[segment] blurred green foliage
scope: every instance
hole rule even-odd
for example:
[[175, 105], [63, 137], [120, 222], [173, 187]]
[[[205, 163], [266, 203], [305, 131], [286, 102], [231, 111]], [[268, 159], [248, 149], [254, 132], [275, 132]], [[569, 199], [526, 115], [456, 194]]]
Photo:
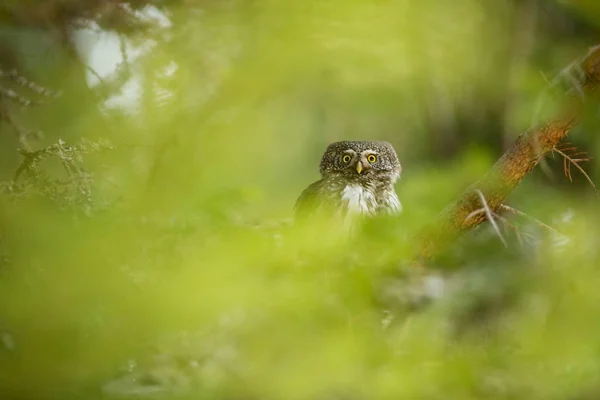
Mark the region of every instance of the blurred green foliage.
[[[0, 124], [0, 175], [4, 180], [0, 204], [0, 399], [89, 399], [150, 397], [164, 399], [596, 399], [600, 392], [600, 343], [599, 240], [597, 196], [580, 175], [571, 184], [562, 174], [562, 159], [549, 159], [512, 194], [509, 204], [553, 226], [569, 239], [561, 242], [527, 218], [511, 218], [500, 225], [509, 245], [506, 249], [487, 225], [465, 235], [452, 250], [436, 259], [425, 278], [406, 269], [416, 248], [414, 236], [469, 184], [480, 178], [519, 133], [552, 115], [537, 106], [552, 77], [595, 43], [600, 17], [592, 2], [527, 0], [389, 1], [186, 1], [156, 2], [171, 24], [137, 30], [111, 6], [100, 26], [126, 33], [131, 44], [153, 47], [115, 73], [136, 78], [140, 86], [138, 102], [130, 108], [107, 108], [105, 98], [120, 91], [120, 78], [90, 88], [87, 69], [73, 46], [61, 36], [73, 18], [97, 14], [100, 2], [55, 1], [8, 2], [0, 7], [1, 69], [19, 68], [21, 75], [63, 94], [36, 106], [20, 108], [0, 96], [1, 116], [11, 114], [17, 127], [43, 131], [43, 137], [26, 139], [32, 151], [52, 149], [36, 167], [43, 178], [22, 177], [16, 187], [11, 180], [24, 159], [13, 124]], [[342, 139], [384, 139], [395, 145], [405, 171], [397, 188], [406, 212], [396, 221], [373, 220], [356, 237], [346, 238], [332, 225], [295, 228], [278, 222], [290, 217], [294, 200], [305, 186], [317, 178], [319, 156], [329, 142]], [[572, 141], [593, 155], [600, 154], [597, 115], [591, 115], [573, 132]], [[0, 87], [35, 97], [9, 79], [0, 79]], [[421, 293], [435, 297], [424, 306], [414, 300]], [[586, 166], [592, 178], [599, 176], [597, 163]], [[100, 143], [109, 151], [84, 151]], [[64, 161], [77, 165], [77, 174], [70, 173]]]

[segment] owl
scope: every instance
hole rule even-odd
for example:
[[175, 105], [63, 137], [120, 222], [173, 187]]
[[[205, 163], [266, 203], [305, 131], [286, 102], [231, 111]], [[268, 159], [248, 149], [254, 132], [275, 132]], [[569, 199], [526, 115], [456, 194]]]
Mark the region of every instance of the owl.
[[296, 220], [316, 215], [335, 218], [340, 217], [347, 220], [357, 216], [364, 216], [368, 217], [382, 214], [397, 215], [402, 211], [402, 206], [395, 191], [395, 184], [400, 177], [401, 167], [396, 152], [389, 143], [381, 141], [341, 141], [330, 144], [325, 151], [320, 162], [320, 169], [321, 179], [308, 186], [301, 194], [295, 203], [295, 216]]

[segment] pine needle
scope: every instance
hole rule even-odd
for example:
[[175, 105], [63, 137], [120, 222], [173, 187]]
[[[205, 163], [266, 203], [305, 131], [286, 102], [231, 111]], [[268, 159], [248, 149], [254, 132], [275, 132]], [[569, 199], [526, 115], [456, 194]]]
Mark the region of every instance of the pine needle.
[[469, 214], [465, 219], [465, 221], [468, 220], [474, 216], [483, 213], [485, 213], [487, 219], [491, 224], [504, 246], [509, 247], [501, 232], [494, 218], [495, 213], [490, 209], [488, 204], [482, 192], [477, 188], [477, 192], [480, 198], [482, 204], [482, 208], [474, 211]]
[[586, 171], [581, 167], [580, 163], [590, 161], [592, 157], [587, 157], [587, 152], [579, 151], [575, 146], [568, 147], [564, 147], [570, 145], [570, 143], [566, 143], [561, 147], [556, 146], [553, 151], [557, 153], [563, 157], [563, 168], [565, 175], [571, 182], [573, 181], [572, 177], [571, 166], [573, 166], [578, 169], [585, 178], [593, 188], [596, 194], [600, 194], [597, 189], [593, 181]]
[[560, 236], [564, 236], [564, 235], [549, 225], [523, 212], [507, 205], [501, 204], [499, 208], [503, 211], [509, 212], [515, 215], [519, 216], [524, 217], [533, 221], [537, 224], [555, 234]]

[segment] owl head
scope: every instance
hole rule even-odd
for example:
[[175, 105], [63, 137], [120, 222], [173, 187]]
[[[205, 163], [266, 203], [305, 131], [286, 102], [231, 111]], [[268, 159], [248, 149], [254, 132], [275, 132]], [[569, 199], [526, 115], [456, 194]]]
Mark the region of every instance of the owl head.
[[322, 157], [320, 164], [320, 173], [325, 178], [331, 176], [342, 176], [354, 181], [362, 182], [371, 180], [391, 183], [395, 183], [400, 176], [401, 168], [396, 152], [388, 142], [380, 141], [339, 141], [329, 145]]

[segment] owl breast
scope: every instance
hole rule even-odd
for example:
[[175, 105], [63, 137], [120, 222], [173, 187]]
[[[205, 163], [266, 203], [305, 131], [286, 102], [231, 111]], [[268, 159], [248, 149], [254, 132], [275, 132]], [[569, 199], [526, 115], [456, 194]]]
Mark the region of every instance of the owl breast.
[[377, 209], [377, 202], [374, 193], [368, 188], [358, 184], [350, 184], [345, 186], [341, 194], [341, 198], [343, 205], [342, 210], [351, 215], [374, 215]]
[[379, 211], [386, 213], [390, 215], [396, 215], [402, 212], [403, 207], [395, 191], [391, 188], [392, 189], [383, 190], [379, 191], [376, 197]]
[[296, 219], [318, 217], [336, 217], [345, 220], [354, 220], [358, 217], [371, 217], [382, 214], [395, 215], [401, 213], [402, 207], [393, 186], [389, 183], [380, 186], [377, 182], [359, 182], [333, 177], [319, 180], [308, 186], [301, 194], [296, 202], [295, 209]]

